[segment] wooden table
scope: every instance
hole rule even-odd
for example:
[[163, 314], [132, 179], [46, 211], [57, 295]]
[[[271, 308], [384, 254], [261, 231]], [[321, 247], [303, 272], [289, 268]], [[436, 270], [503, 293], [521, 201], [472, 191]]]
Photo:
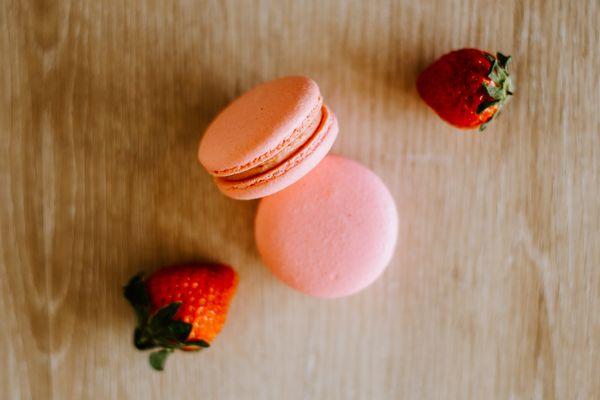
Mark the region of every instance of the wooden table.
[[[597, 0], [336, 2], [330, 1], [6, 1], [0, 7], [0, 399], [15, 399], [596, 399], [600, 399], [600, 46], [600, 4]], [[342, 126], [333, 152], [359, 160], [379, 174], [395, 196], [401, 217], [400, 240], [391, 266], [373, 286], [354, 297], [330, 301], [308, 298], [287, 288], [263, 268], [253, 243], [253, 218], [257, 203], [228, 200], [220, 194], [196, 161], [196, 145], [207, 124], [226, 103], [258, 82], [289, 74], [306, 74], [316, 79]], [[220, 260], [236, 267], [242, 280], [223, 333], [207, 352], [173, 356], [163, 374], [150, 371], [146, 356], [131, 346], [134, 316], [121, 295], [121, 287], [133, 273], [165, 264], [200, 259]], [[467, 45], [513, 54], [517, 94], [504, 113], [484, 134], [457, 131], [442, 122], [418, 97], [414, 82], [419, 71], [441, 54]]]

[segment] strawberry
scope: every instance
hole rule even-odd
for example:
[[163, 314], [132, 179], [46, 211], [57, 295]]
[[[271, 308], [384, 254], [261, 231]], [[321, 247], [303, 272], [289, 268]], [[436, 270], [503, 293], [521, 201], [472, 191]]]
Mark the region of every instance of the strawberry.
[[501, 109], [513, 94], [513, 84], [508, 72], [511, 57], [499, 53], [495, 56], [481, 50], [468, 48], [453, 51], [441, 57], [422, 72], [417, 81], [417, 88], [420, 95], [423, 99], [442, 119], [459, 128], [469, 129], [478, 127], [482, 131], [493, 118], [498, 115]]
[[220, 331], [225, 322], [229, 304], [236, 290], [238, 279], [236, 272], [228, 266], [215, 264], [213, 265], [189, 265], [165, 267], [152, 274], [145, 280], [142, 275], [134, 276], [124, 289], [124, 294], [135, 310], [138, 320], [134, 335], [134, 345], [141, 350], [161, 348], [150, 354], [150, 365], [157, 370], [163, 370], [166, 359], [174, 350], [192, 351], [207, 347]]

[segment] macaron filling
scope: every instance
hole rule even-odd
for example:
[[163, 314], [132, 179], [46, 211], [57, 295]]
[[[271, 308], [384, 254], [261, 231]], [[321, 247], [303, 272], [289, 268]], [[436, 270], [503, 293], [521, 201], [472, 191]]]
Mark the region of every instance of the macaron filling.
[[281, 150], [261, 163], [247, 170], [230, 175], [217, 177], [218, 179], [229, 182], [234, 182], [241, 181], [255, 177], [276, 167], [282, 164], [313, 138], [321, 125], [325, 114], [326, 116], [325, 107], [321, 103], [311, 111], [307, 118], [303, 121], [299, 128], [295, 129], [293, 134], [287, 143], [285, 143]]
[[323, 142], [330, 141], [329, 137], [333, 135], [333, 139], [337, 134], [337, 122], [333, 113], [328, 109], [326, 105], [323, 105], [320, 114], [322, 114], [320, 122], [312, 135], [305, 141], [288, 157], [278, 164], [267, 170], [246, 178], [235, 181], [226, 180], [222, 177], [214, 177], [217, 184], [222, 190], [227, 187], [227, 190], [243, 190], [263, 184], [275, 180], [286, 173], [311, 156], [319, 147]]

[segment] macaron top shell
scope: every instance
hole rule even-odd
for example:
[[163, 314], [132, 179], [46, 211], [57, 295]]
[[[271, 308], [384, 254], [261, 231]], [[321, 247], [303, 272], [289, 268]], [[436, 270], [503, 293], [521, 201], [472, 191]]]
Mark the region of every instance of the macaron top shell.
[[353, 294], [371, 284], [383, 271], [392, 257], [397, 237], [398, 216], [393, 198], [379, 177], [359, 163], [338, 156], [328, 156], [301, 180], [274, 195], [262, 199], [257, 212], [255, 233], [258, 250], [266, 266], [281, 280], [297, 290], [316, 297], [333, 298]]
[[271, 195], [289, 186], [299, 180], [309, 172], [327, 155], [335, 140], [339, 130], [336, 118], [326, 105], [322, 105], [322, 118], [319, 126], [312, 136], [293, 154], [276, 166], [260, 174], [242, 180], [232, 181], [217, 177], [214, 180], [221, 192], [231, 198], [242, 200], [251, 200]]
[[235, 100], [218, 115], [207, 129], [201, 141], [198, 152], [199, 161], [213, 176], [227, 176], [249, 170], [274, 156], [292, 140], [294, 134], [310, 116], [319, 111], [323, 101], [317, 84], [308, 77], [293, 76], [278, 79], [258, 85]]

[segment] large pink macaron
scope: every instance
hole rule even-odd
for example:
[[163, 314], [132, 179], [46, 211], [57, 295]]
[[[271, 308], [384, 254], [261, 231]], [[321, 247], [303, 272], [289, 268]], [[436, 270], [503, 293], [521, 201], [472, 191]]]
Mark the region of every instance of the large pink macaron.
[[260, 200], [255, 223], [255, 234], [258, 250], [265, 264], [277, 277], [290, 286], [306, 294], [318, 297], [333, 298], [353, 294], [370, 285], [384, 270], [392, 258], [397, 238], [398, 218], [394, 200], [385, 185], [377, 175], [357, 162], [337, 156], [328, 156], [315, 168], [300, 181], [274, 195]]
[[258, 85], [232, 102], [212, 121], [201, 140], [198, 152], [199, 161], [213, 177], [219, 189], [229, 197], [246, 200], [264, 197], [277, 192], [297, 181], [315, 167], [326, 155], [332, 146], [338, 133], [338, 126], [334, 115], [324, 103], [318, 86], [310, 77], [292, 76], [278, 79]]

